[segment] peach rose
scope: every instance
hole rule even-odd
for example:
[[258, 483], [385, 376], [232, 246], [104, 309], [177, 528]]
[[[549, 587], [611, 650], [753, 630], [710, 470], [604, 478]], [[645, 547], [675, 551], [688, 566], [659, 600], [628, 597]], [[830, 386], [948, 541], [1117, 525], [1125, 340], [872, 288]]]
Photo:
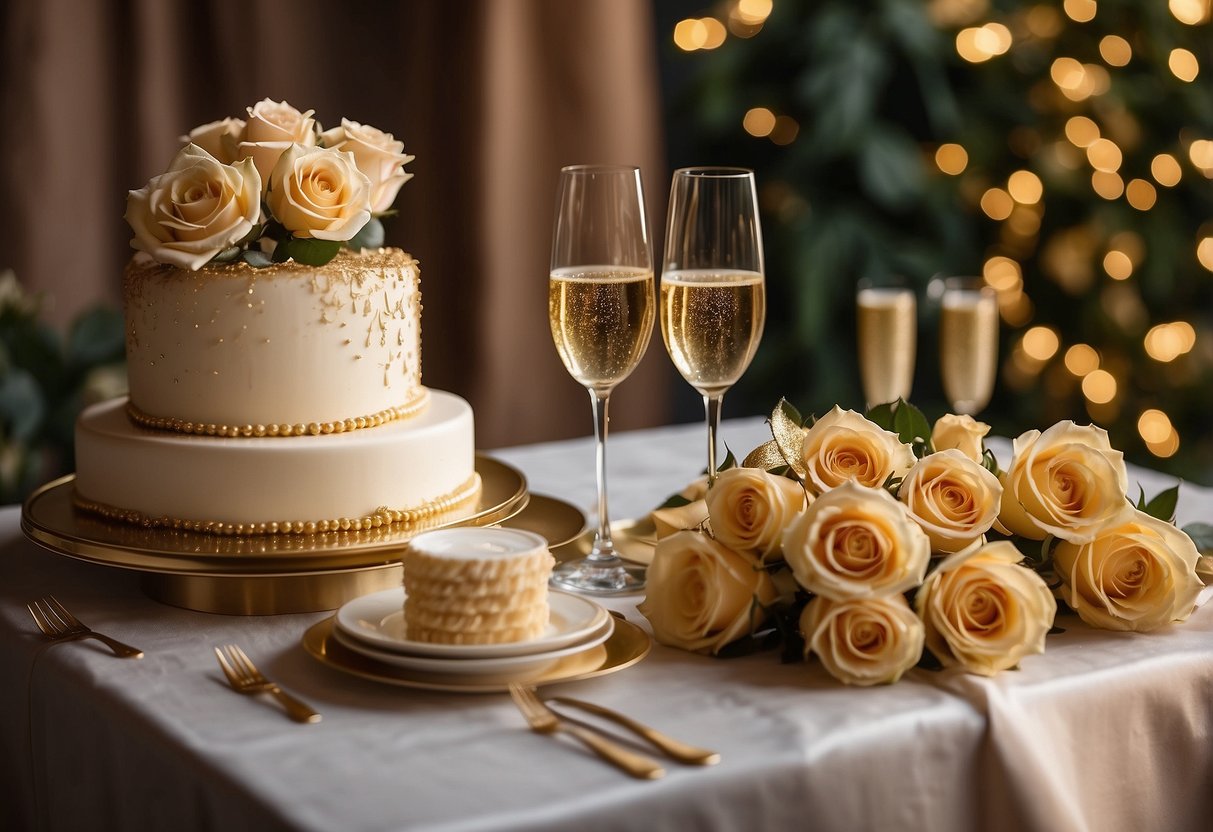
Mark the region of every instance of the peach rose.
[[959, 449], [966, 457], [980, 464], [983, 454], [983, 440], [992, 428], [988, 424], [974, 420], [972, 416], [965, 414], [960, 415], [948, 414], [937, 419], [932, 432], [931, 443], [936, 451]]
[[947, 557], [927, 579], [916, 595], [915, 606], [924, 623], [926, 645], [944, 665], [960, 667], [970, 672], [989, 676], [1016, 665], [1025, 655], [1044, 652], [1045, 635], [1051, 629], [1056, 611], [1056, 602], [1046, 583], [1033, 571], [1019, 565], [1022, 555], [1009, 541], [1000, 541], [986, 544], [977, 544]]
[[266, 201], [274, 217], [295, 237], [337, 241], [346, 241], [353, 237], [370, 219], [370, 186], [366, 176], [359, 171], [351, 154], [324, 148], [307, 148], [295, 143], [282, 153], [273, 171]]
[[858, 413], [836, 407], [816, 422], [805, 434], [802, 446], [802, 462], [806, 472], [806, 485], [814, 494], [819, 494], [850, 480], [874, 488], [882, 486], [890, 476], [901, 476], [913, 466], [915, 459], [911, 446], [901, 442], [897, 435], [881, 428]]
[[752, 632], [766, 618], [762, 606], [773, 602], [778, 595], [769, 575], [756, 561], [745, 555], [734, 552], [705, 534], [684, 530], [659, 541], [647, 573], [646, 597], [637, 607], [648, 619], [658, 643], [701, 653], [717, 653], [728, 644]]
[[326, 147], [353, 153], [358, 168], [369, 178], [371, 186], [371, 212], [377, 215], [389, 209], [402, 185], [414, 176], [404, 171], [403, 166], [416, 158], [403, 152], [403, 142], [396, 140], [393, 135], [370, 126], [343, 119], [341, 126], [322, 133], [321, 138]]
[[129, 191], [125, 216], [135, 234], [130, 246], [151, 255], [157, 261], [196, 271], [218, 254], [246, 237], [260, 218], [261, 181], [251, 161], [246, 159], [233, 165], [224, 165], [200, 147], [190, 144], [180, 150], [165, 173], [151, 179], [143, 189]]
[[914, 519], [929, 537], [933, 551], [945, 553], [956, 552], [981, 539], [997, 519], [1003, 487], [992, 473], [956, 448], [931, 454], [918, 461], [903, 481], [898, 492], [898, 499], [906, 505]]
[[205, 150], [224, 164], [232, 164], [240, 158], [238, 146], [243, 137], [246, 125], [242, 119], [227, 118], [208, 123], [195, 128], [186, 136], [179, 137], [182, 142], [195, 144]]
[[806, 494], [800, 483], [786, 477], [773, 475], [759, 469], [737, 467], [720, 472], [705, 498], [713, 535], [731, 549], [753, 551], [762, 562], [782, 558], [780, 547], [785, 528], [806, 505]]
[[835, 601], [889, 595], [906, 591], [922, 582], [930, 555], [930, 541], [904, 507], [885, 490], [848, 482], [821, 495], [785, 530], [783, 545], [784, 555], [798, 583], [808, 591]]
[[1063, 582], [1061, 596], [1088, 625], [1103, 629], [1145, 632], [1188, 617], [1203, 585], [1195, 570], [1201, 556], [1189, 536], [1172, 525], [1135, 510], [1125, 521], [1104, 528], [1091, 541], [1081, 544], [1062, 542], [1054, 550], [1054, 564]]
[[238, 144], [238, 152], [241, 157], [251, 156], [263, 181], [268, 184], [278, 159], [293, 143], [311, 148], [317, 145], [317, 127], [312, 110], [301, 112], [284, 101], [276, 102], [267, 98], [247, 109], [248, 119], [245, 125], [244, 136]]
[[832, 677], [846, 684], [865, 686], [895, 682], [920, 659], [924, 642], [924, 627], [901, 594], [887, 597], [855, 599], [838, 602], [819, 597], [809, 601], [801, 615], [800, 628], [806, 642], [805, 655], [816, 654]]
[[1127, 473], [1122, 453], [1111, 448], [1106, 431], [1094, 426], [1079, 426], [1066, 419], [1043, 432], [1031, 430], [1014, 440], [1013, 459], [1003, 478], [1003, 494], [999, 522], [1013, 533], [1038, 541], [1050, 535], [1075, 543], [1089, 542], [1101, 529], [1125, 517], [1133, 508], [1126, 498]]
[[708, 516], [706, 503], [704, 498], [708, 488], [706, 475], [697, 479], [686, 486], [678, 495], [690, 502], [683, 505], [671, 508], [660, 508], [653, 511], [650, 516], [654, 526], [655, 538], [660, 539], [682, 530], [697, 529], [707, 521]]

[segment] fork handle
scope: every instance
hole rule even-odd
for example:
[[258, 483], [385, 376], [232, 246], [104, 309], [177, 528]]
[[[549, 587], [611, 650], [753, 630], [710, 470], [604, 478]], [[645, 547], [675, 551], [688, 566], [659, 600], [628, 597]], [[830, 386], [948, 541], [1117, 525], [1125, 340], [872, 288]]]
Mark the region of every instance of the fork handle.
[[626, 749], [603, 737], [589, 729], [563, 720], [560, 729], [575, 737], [602, 759], [614, 765], [629, 775], [639, 779], [657, 779], [664, 776], [665, 770], [655, 761], [650, 758]]
[[646, 740], [660, 751], [678, 762], [696, 765], [714, 765], [720, 761], [720, 755], [716, 752], [687, 744], [643, 724], [621, 713], [593, 703], [566, 697], [550, 697], [547, 702], [573, 707], [612, 721]]
[[81, 634], [80, 638], [92, 638], [102, 642], [106, 645], [113, 651], [115, 655], [121, 658], [142, 658], [144, 655], [144, 651], [121, 642], [106, 635], [90, 631], [86, 633]]
[[308, 706], [276, 685], [267, 690], [283, 705], [287, 714], [292, 720], [303, 723], [315, 723], [321, 721], [321, 715]]

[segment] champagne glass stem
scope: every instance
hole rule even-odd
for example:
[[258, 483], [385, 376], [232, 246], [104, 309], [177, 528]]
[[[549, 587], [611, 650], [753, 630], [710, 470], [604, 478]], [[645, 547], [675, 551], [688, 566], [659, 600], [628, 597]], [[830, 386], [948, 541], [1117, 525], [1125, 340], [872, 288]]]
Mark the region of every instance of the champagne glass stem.
[[608, 561], [616, 557], [610, 529], [607, 492], [606, 443], [609, 419], [609, 392], [590, 389], [590, 393], [595, 423], [597, 499], [598, 514], [596, 538], [587, 559], [591, 561]]
[[717, 472], [716, 452], [717, 444], [717, 435], [723, 399], [723, 393], [713, 395], [707, 394], [703, 396], [705, 408], [708, 433], [708, 474], [709, 488], [715, 483]]

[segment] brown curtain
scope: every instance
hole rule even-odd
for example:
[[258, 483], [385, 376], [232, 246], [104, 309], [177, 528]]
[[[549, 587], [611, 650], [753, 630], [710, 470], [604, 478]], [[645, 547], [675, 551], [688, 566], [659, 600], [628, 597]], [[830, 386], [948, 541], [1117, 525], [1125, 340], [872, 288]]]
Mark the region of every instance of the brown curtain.
[[[0, 144], [0, 268], [13, 267], [24, 285], [49, 297], [48, 316], [60, 326], [96, 301], [117, 304], [121, 268], [130, 253], [123, 215], [126, 192], [163, 170], [191, 126], [233, 115], [266, 96], [311, 109], [326, 128], [346, 117], [394, 132], [417, 157], [388, 226], [388, 242], [412, 252], [422, 263], [424, 300], [424, 375], [427, 385], [463, 394], [476, 408], [478, 445], [488, 447], [586, 434], [591, 426], [587, 396], [563, 371], [551, 342], [546, 316], [546, 279], [557, 173], [564, 163], [623, 162], [641, 164], [657, 233], [669, 183], [662, 156], [652, 11], [647, 0], [421, 0], [394, 2], [310, 0], [8, 0], [0, 23], [3, 75]], [[657, 424], [667, 419], [668, 364], [657, 333], [645, 362], [614, 398], [613, 428]]]

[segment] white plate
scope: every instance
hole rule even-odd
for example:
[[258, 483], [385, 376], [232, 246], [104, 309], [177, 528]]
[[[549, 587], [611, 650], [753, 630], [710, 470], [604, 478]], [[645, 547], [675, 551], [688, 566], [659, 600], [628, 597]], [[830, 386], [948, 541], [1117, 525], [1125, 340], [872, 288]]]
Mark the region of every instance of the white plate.
[[605, 608], [593, 601], [574, 594], [553, 590], [549, 591], [550, 622], [545, 633], [537, 639], [499, 644], [453, 645], [418, 642], [406, 639], [403, 616], [404, 588], [398, 587], [357, 598], [348, 602], [337, 611], [335, 631], [375, 648], [399, 654], [449, 659], [477, 659], [527, 655], [563, 648], [583, 640], [596, 631], [609, 616]]
[[410, 655], [378, 649], [335, 628], [334, 636], [343, 646], [381, 663], [410, 670], [454, 676], [499, 677], [521, 677], [544, 670], [562, 658], [590, 650], [606, 641], [614, 631], [614, 619], [608, 616], [605, 622], [587, 639], [565, 647], [539, 653], [514, 656], [470, 659], [462, 658], [438, 658]]

